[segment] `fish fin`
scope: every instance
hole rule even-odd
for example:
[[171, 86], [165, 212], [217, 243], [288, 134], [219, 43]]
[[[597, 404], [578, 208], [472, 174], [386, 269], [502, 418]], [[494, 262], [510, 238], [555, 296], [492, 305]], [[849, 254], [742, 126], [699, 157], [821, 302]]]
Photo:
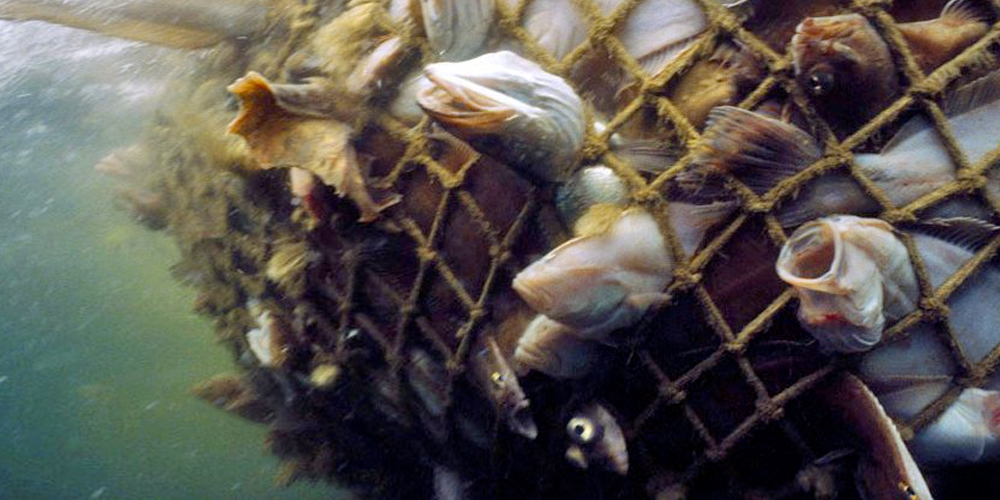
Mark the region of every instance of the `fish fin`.
[[667, 46], [646, 56], [639, 58], [637, 62], [647, 75], [654, 77], [664, 70], [669, 64], [688, 48], [692, 45], [697, 36], [681, 40], [672, 45]]
[[948, 94], [944, 101], [943, 106], [945, 112], [949, 117], [960, 115], [996, 101], [1000, 98], [1000, 71], [995, 71], [958, 88]]
[[923, 221], [914, 228], [920, 232], [956, 245], [967, 250], [975, 252], [987, 245], [993, 237], [1000, 233], [1000, 227], [985, 221], [969, 217], [960, 217], [956, 218], [939, 218]]
[[969, 0], [950, 0], [943, 8], [940, 14], [941, 19], [953, 22], [959, 24], [979, 22], [984, 23], [988, 22], [989, 18], [988, 13], [974, 2]]
[[697, 154], [693, 163], [694, 168], [718, 172], [730, 172], [756, 192], [763, 193], [782, 180], [798, 173], [821, 157], [822, 151], [814, 138], [796, 126], [746, 110], [729, 106], [718, 106], [710, 112], [707, 126], [703, 135], [703, 148]]
[[916, 115], [903, 124], [893, 137], [882, 147], [879, 154], [885, 154], [896, 148], [906, 140], [931, 127], [933, 127], [933, 123], [924, 115]]
[[611, 146], [612, 152], [617, 156], [627, 161], [635, 170], [656, 174], [661, 173], [675, 163], [681, 154], [662, 141], [654, 139], [624, 139]]

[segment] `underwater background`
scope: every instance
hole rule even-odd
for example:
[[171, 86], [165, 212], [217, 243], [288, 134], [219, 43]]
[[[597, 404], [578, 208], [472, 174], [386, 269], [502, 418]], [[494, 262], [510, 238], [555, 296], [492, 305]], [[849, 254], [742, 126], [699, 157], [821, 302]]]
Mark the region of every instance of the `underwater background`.
[[110, 151], [134, 143], [152, 120], [167, 79], [184, 77], [185, 67], [200, 56], [33, 22], [16, 24], [0, 21], [0, 390], [0, 498], [346, 498], [330, 486], [300, 482], [288, 488], [274, 486], [279, 462], [264, 449], [265, 428], [228, 415], [191, 395], [191, 386], [215, 374], [236, 370], [228, 350], [215, 343], [210, 323], [191, 312], [195, 293], [170, 277], [169, 268], [180, 257], [169, 234], [149, 232], [113, 206], [113, 181], [94, 171], [94, 165]]

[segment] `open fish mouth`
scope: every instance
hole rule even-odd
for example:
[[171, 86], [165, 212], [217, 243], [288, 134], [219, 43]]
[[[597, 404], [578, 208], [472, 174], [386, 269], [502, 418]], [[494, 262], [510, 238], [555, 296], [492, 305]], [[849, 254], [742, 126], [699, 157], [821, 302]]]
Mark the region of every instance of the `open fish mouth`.
[[418, 104], [436, 119], [451, 125], [491, 132], [496, 130], [501, 124], [520, 114], [529, 115], [537, 114], [534, 108], [517, 99], [466, 76], [460, 75], [450, 70], [452, 63], [430, 64], [424, 72], [433, 85], [422, 90], [417, 96]]
[[843, 256], [843, 241], [840, 233], [830, 221], [820, 220], [805, 224], [795, 233], [781, 251], [777, 264], [777, 272], [784, 281], [798, 287], [830, 293], [842, 293], [841, 288], [837, 282]]

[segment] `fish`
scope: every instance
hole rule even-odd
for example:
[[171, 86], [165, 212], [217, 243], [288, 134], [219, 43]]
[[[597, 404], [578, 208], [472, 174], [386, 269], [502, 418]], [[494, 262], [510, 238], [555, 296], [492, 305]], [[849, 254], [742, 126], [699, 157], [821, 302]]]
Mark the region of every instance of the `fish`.
[[424, 69], [425, 76], [434, 84], [417, 93], [418, 104], [435, 121], [449, 132], [481, 151], [510, 166], [541, 180], [557, 182], [565, 180], [575, 168], [586, 130], [586, 124], [582, 101], [570, 85], [561, 78], [546, 72], [537, 64], [509, 51], [501, 51], [483, 55], [463, 62], [444, 62], [429, 64]]
[[439, 61], [462, 61], [480, 54], [488, 40], [495, 17], [495, 0], [420, 0], [424, 30], [433, 53]]
[[[700, 145], [690, 166], [676, 178], [681, 189], [696, 195], [703, 189], [711, 199], [720, 195], [710, 188], [712, 176], [732, 175], [757, 194], [762, 196], [781, 182], [801, 172], [822, 158], [822, 149], [814, 137], [794, 125], [758, 112], [723, 105], [712, 111]], [[861, 172], [886, 195], [894, 205], [902, 207], [956, 179], [954, 163], [929, 120], [919, 115], [909, 119], [878, 153], [857, 153], [854, 159]], [[955, 90], [945, 100], [946, 115], [960, 147], [972, 161], [978, 161], [996, 147], [989, 135], [996, 127], [990, 117], [1000, 111], [1000, 72], [994, 72]], [[792, 228], [815, 218], [838, 213], [873, 214], [882, 210], [847, 173], [827, 173], [803, 185], [795, 195], [782, 201], [775, 214], [784, 227]], [[989, 180], [987, 188], [1000, 192], [1000, 178]]]
[[[698, 3], [691, 0], [646, 0], [637, 4], [623, 21], [618, 24], [613, 33], [625, 49], [636, 61], [647, 76], [656, 76], [701, 34], [707, 30], [707, 19]], [[523, 16], [523, 26], [539, 45], [559, 61], [587, 39], [590, 25], [585, 14], [573, 0], [536, 0], [528, 3]], [[606, 17], [611, 17], [624, 2], [620, 0], [599, 0], [594, 3], [599, 13]], [[505, 0], [512, 8], [515, 3], [511, 0]]]
[[892, 226], [882, 220], [837, 214], [805, 224], [793, 233], [781, 250], [776, 266], [779, 277], [794, 288], [800, 302], [798, 316], [800, 322], [827, 352], [860, 352], [870, 349], [881, 340], [885, 323], [897, 320], [915, 309], [920, 296], [919, 287], [906, 247], [895, 234]]
[[910, 48], [918, 65], [924, 73], [928, 74], [957, 55], [986, 34], [989, 28], [988, 13], [973, 0], [950, 0], [945, 4], [937, 18], [924, 21], [898, 23], [897, 26]]
[[390, 194], [377, 201], [370, 193], [361, 162], [351, 142], [353, 132], [349, 125], [332, 119], [294, 115], [279, 105], [272, 84], [255, 72], [250, 72], [227, 88], [242, 101], [240, 114], [229, 124], [229, 132], [242, 136], [249, 147], [252, 158], [258, 168], [298, 167], [314, 174], [328, 186], [332, 186], [339, 196], [350, 198], [359, 209], [359, 222], [371, 222], [379, 217], [380, 212], [400, 201], [400, 195]]
[[899, 91], [899, 82], [888, 45], [867, 19], [859, 14], [853, 13], [834, 16], [805, 18], [798, 26], [790, 44], [796, 80], [807, 91], [817, 110], [837, 132], [843, 134], [854, 130], [888, 105]]
[[644, 209], [635, 207], [619, 211], [604, 232], [579, 236], [564, 243], [517, 274], [512, 283], [514, 290], [536, 311], [575, 330], [582, 339], [601, 339], [612, 331], [633, 324], [640, 319], [651, 306], [667, 302], [670, 296], [662, 292], [672, 278], [673, 260], [655, 219]]
[[[836, 131], [845, 132], [855, 129], [883, 109], [900, 91], [897, 70], [886, 42], [868, 20], [859, 14], [845, 14], [836, 16], [807, 18], [799, 24], [790, 46], [797, 80], [808, 91], [821, 115], [829, 121]], [[896, 24], [923, 72], [929, 73], [958, 54], [986, 34], [989, 26], [987, 20], [988, 14], [969, 0], [951, 0], [943, 8], [937, 19]]]
[[307, 285], [306, 271], [320, 260], [320, 254], [311, 248], [307, 241], [290, 238], [282, 238], [273, 244], [271, 256], [268, 260], [265, 275], [269, 281], [273, 283], [284, 293], [294, 297], [301, 297], [305, 292]]
[[534, 370], [559, 379], [579, 379], [588, 375], [599, 363], [604, 349], [596, 342], [580, 338], [569, 328], [543, 315], [537, 315], [528, 325], [518, 341], [514, 354], [513, 360], [518, 369], [523, 371]]
[[425, 410], [431, 415], [439, 419], [443, 417], [451, 401], [450, 381], [449, 376], [444, 366], [433, 358], [425, 351], [415, 347], [409, 354], [409, 362], [406, 367], [407, 380]]
[[622, 430], [614, 416], [603, 406], [598, 403], [590, 403], [572, 415], [566, 425], [566, 431], [571, 443], [568, 448], [565, 455], [568, 461], [578, 468], [585, 469], [594, 466], [611, 471], [623, 476], [628, 474], [629, 459], [626, 441]]
[[83, 2], [66, 2], [55, 0], [2, 0], [0, 4], [0, 19], [14, 21], [27, 21], [36, 20], [169, 47], [188, 50], [209, 48], [222, 42], [261, 33], [267, 24], [269, 2], [259, 0], [221, 0], [209, 2], [199, 2], [188, 0], [136, 0], [122, 1], [102, 0]]
[[483, 333], [477, 339], [470, 357], [472, 381], [485, 393], [499, 415], [506, 423], [509, 429], [515, 433], [532, 440], [537, 437], [538, 429], [529, 407], [529, 401], [520, 385], [517, 376], [508, 363], [498, 345], [491, 335]]

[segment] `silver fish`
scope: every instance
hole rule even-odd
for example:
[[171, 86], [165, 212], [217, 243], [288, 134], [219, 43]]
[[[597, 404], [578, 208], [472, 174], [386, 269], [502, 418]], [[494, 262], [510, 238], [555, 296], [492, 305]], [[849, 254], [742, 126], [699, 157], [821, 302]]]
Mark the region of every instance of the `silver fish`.
[[420, 0], [424, 28], [432, 49], [440, 61], [461, 61], [480, 54], [488, 39], [495, 16], [495, 0]]
[[804, 328], [812, 334], [826, 351], [853, 352], [868, 350], [880, 341], [885, 324], [900, 318], [914, 309], [919, 298], [919, 289], [907, 249], [895, 235], [890, 225], [878, 219], [865, 219], [854, 216], [841, 215], [821, 219], [803, 225], [787, 241], [781, 252], [776, 265], [779, 277], [794, 287], [800, 300], [798, 316]]
[[512, 431], [529, 439], [534, 439], [537, 435], [538, 431], [529, 407], [529, 402], [520, 386], [516, 375], [507, 362], [497, 343], [490, 335], [481, 334], [475, 345], [470, 360], [472, 369], [470, 375], [475, 383], [482, 389], [494, 406], [497, 412]]
[[592, 465], [603, 468], [624, 476], [628, 473], [629, 459], [624, 433], [611, 413], [600, 404], [592, 403], [573, 415], [567, 423], [566, 430], [571, 442], [566, 452], [566, 458], [573, 465], [585, 469]]
[[603, 233], [581, 236], [564, 243], [519, 273], [513, 281], [513, 287], [529, 305], [542, 314], [575, 330], [581, 338], [600, 339], [613, 330], [634, 324], [652, 305], [665, 302], [670, 297], [662, 292], [672, 277], [673, 261], [655, 220], [647, 211], [639, 208], [630, 208], [623, 211]]
[[430, 116], [447, 130], [475, 147], [505, 163], [544, 180], [563, 181], [574, 169], [583, 142], [586, 125], [581, 99], [563, 79], [546, 72], [537, 64], [509, 51], [486, 54], [460, 63], [443, 62], [428, 65], [423, 72], [434, 85], [417, 93], [418, 103]]
[[583, 339], [574, 334], [571, 329], [542, 315], [538, 315], [526, 328], [519, 340], [514, 355], [514, 362], [519, 369], [538, 371], [554, 378], [565, 379], [578, 379], [588, 375], [599, 361], [603, 348], [595, 342]]

